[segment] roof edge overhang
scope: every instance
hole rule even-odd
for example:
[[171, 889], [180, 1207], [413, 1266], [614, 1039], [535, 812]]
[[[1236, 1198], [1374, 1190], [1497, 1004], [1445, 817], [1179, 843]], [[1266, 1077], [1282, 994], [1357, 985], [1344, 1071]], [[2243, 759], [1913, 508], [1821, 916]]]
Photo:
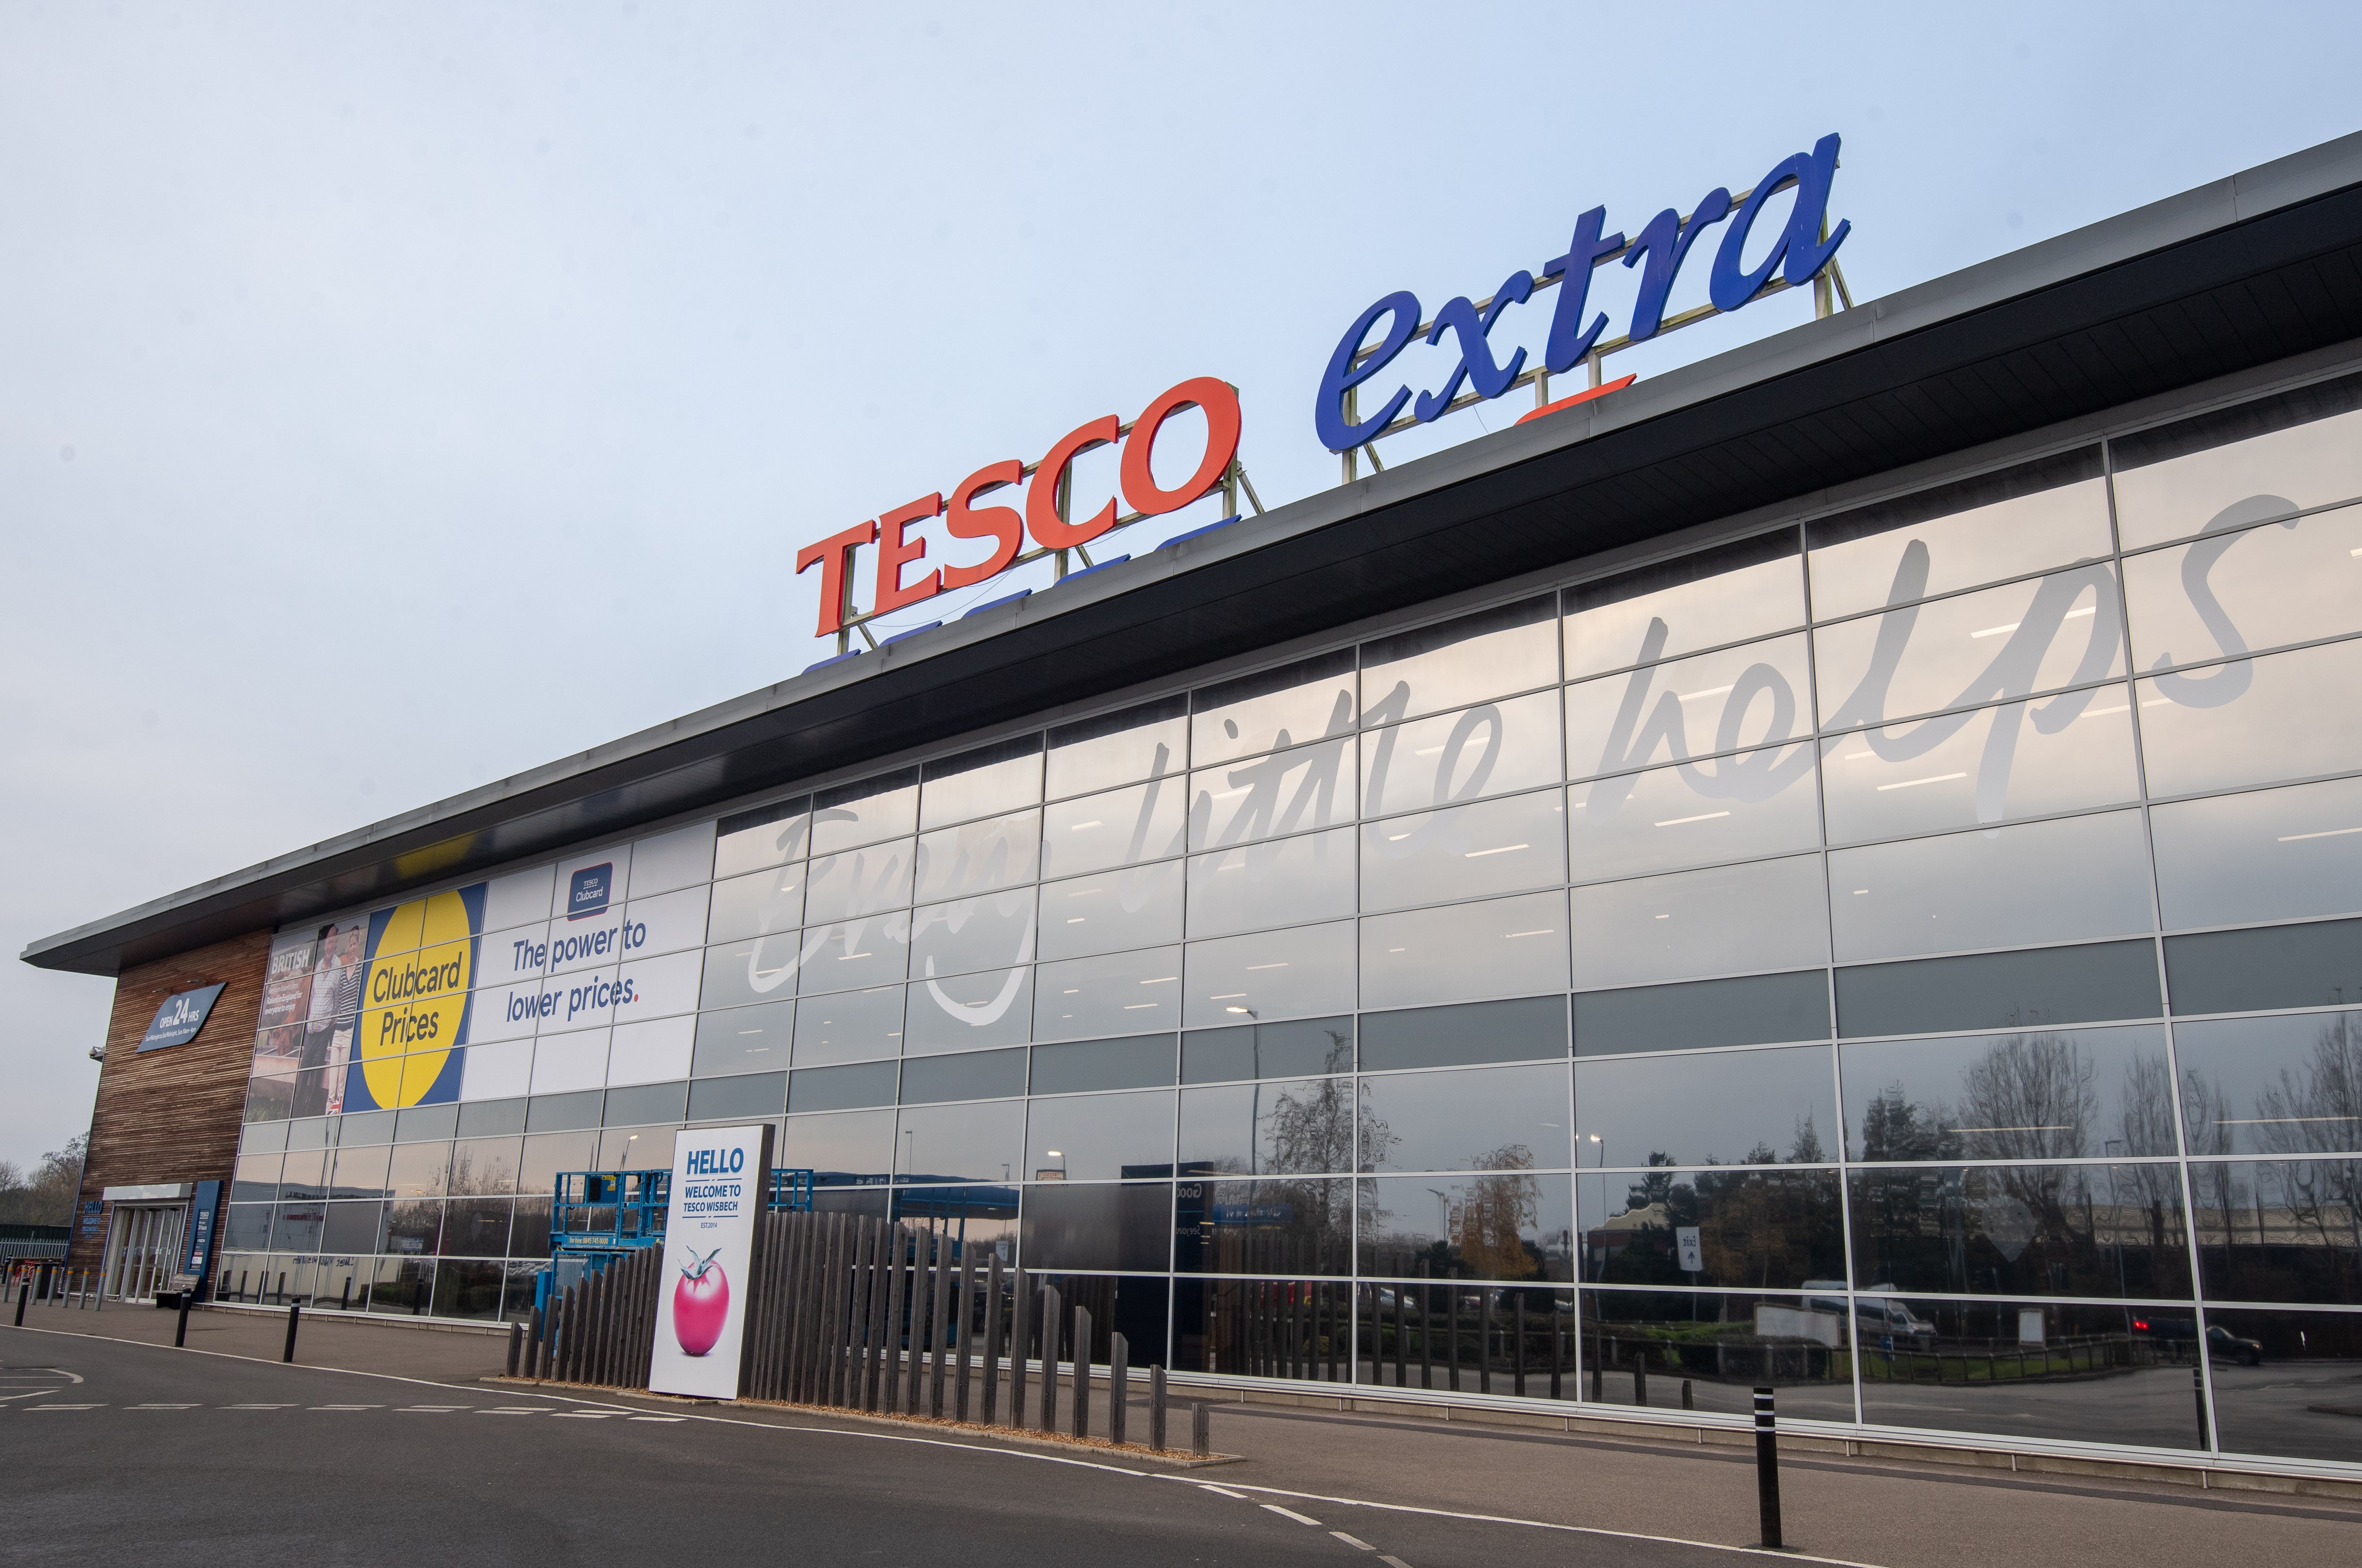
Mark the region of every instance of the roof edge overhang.
[[1617, 395], [1480, 437], [999, 607], [28, 944], [22, 960], [43, 968], [103, 975], [229, 937], [414, 889], [1176, 674], [1227, 648], [1280, 644], [1407, 606], [1660, 537], [2362, 337], [2362, 133], [2335, 140], [1632, 385]]

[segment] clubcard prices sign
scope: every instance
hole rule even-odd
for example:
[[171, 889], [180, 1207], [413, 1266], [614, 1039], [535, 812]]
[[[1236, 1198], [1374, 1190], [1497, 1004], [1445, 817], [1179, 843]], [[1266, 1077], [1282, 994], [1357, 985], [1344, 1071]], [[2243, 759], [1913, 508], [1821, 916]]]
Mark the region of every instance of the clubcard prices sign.
[[755, 1226], [767, 1191], [772, 1128], [760, 1124], [749, 1127], [687, 1130], [676, 1135], [664, 1249], [668, 1268], [659, 1284], [649, 1386], [653, 1392], [729, 1400], [738, 1396]]

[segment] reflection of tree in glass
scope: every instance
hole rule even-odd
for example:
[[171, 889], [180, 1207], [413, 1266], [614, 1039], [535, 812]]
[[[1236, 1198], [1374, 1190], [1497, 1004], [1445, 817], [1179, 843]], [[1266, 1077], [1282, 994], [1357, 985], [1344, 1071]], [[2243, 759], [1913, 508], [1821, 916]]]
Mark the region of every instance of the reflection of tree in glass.
[[[1345, 1076], [1352, 1068], [1352, 1038], [1348, 1032], [1330, 1030], [1330, 1045], [1323, 1067], [1331, 1076], [1277, 1094], [1255, 1134], [1268, 1153], [1263, 1167], [1265, 1175], [1306, 1175], [1347, 1172], [1354, 1169], [1356, 1105], [1353, 1080]], [[1363, 1168], [1382, 1160], [1398, 1139], [1386, 1121], [1363, 1106], [1359, 1113]]]
[[2258, 1095], [2254, 1110], [2256, 1145], [2262, 1151], [2279, 1154], [2304, 1154], [2354, 1150], [2362, 1144], [2362, 1042], [2348, 1023], [2355, 1015], [2339, 1014], [2322, 1023], [2311, 1060], [2299, 1069], [2282, 1068], [2275, 1084]]
[[1536, 1163], [1529, 1146], [1514, 1143], [1485, 1153], [1473, 1161], [1476, 1170], [1488, 1173], [1468, 1180], [1450, 1217], [1451, 1238], [1462, 1265], [1462, 1274], [1485, 1278], [1537, 1278], [1541, 1271], [1539, 1249], [1525, 1239], [1539, 1227], [1539, 1180], [1528, 1174]]

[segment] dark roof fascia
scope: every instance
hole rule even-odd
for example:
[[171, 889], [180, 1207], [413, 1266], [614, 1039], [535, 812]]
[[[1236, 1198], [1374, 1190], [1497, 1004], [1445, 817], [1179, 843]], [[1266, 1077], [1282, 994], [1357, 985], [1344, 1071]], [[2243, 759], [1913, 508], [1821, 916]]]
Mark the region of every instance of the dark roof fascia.
[[2362, 134], [2344, 138], [1645, 381], [1608, 399], [1480, 437], [1022, 599], [28, 944], [21, 957], [36, 966], [104, 974], [247, 931], [379, 899], [1168, 674], [1231, 647], [1280, 643], [1396, 608], [1668, 535], [2310, 349], [2362, 334], [2362, 304], [2338, 286], [2362, 252]]

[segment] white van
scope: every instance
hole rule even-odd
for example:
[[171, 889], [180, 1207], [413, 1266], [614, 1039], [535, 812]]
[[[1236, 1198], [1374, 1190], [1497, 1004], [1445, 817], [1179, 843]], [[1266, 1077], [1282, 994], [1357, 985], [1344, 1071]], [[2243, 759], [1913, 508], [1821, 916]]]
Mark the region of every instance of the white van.
[[[1889, 1338], [1897, 1341], [1933, 1341], [1935, 1325], [1916, 1317], [1903, 1301], [1885, 1295], [1855, 1295], [1852, 1299], [1856, 1338], [1863, 1345], [1874, 1348]], [[1810, 1296], [1805, 1304], [1808, 1309], [1842, 1314], [1846, 1311], [1843, 1294]], [[1807, 1280], [1804, 1287], [1809, 1292], [1843, 1292], [1847, 1287], [1842, 1280]], [[1883, 1292], [1893, 1288], [1890, 1284], [1871, 1287]]]

